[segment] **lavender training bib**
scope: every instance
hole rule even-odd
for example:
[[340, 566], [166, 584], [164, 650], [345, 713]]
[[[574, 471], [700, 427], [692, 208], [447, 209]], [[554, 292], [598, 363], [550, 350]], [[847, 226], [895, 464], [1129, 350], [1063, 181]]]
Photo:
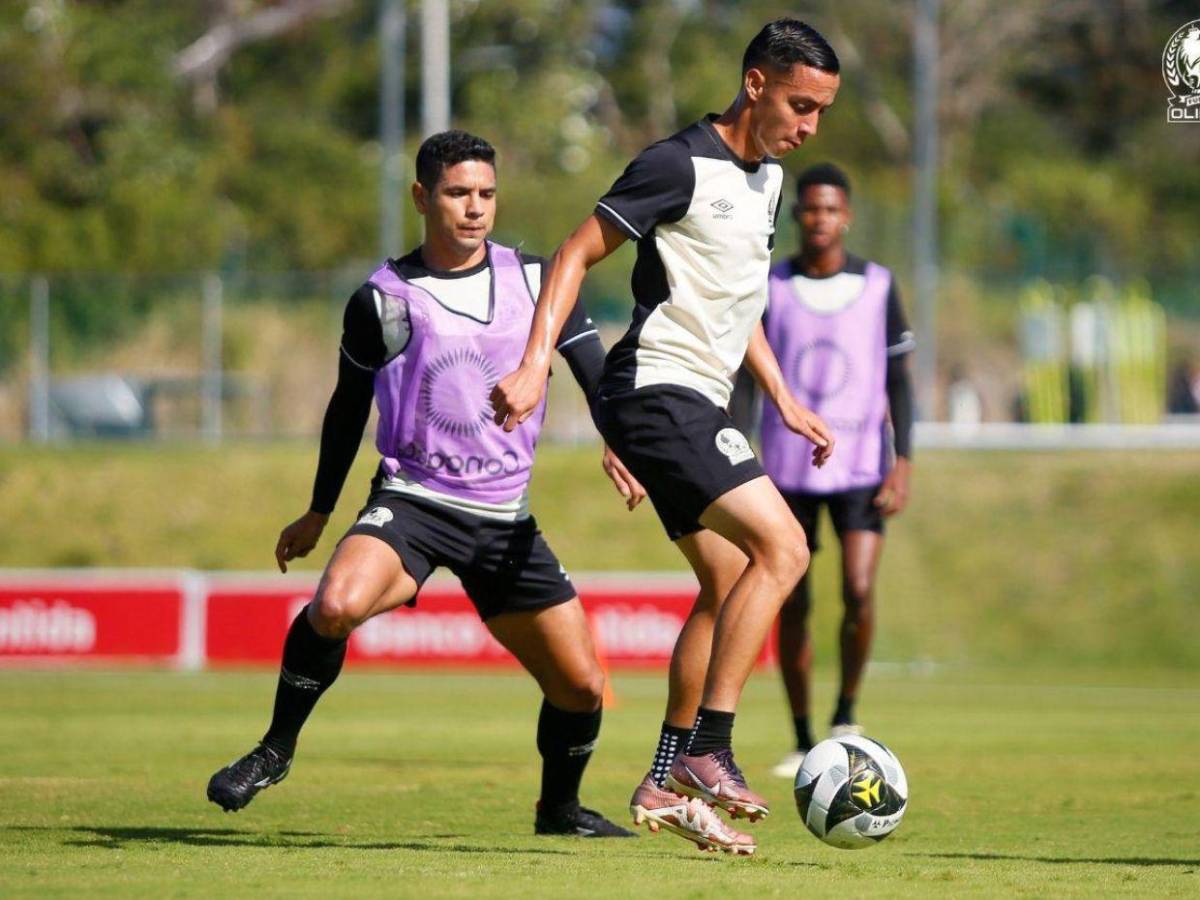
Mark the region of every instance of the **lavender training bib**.
[[431, 293], [400, 278], [388, 263], [380, 267], [369, 279], [381, 299], [380, 318], [408, 315], [411, 338], [405, 350], [375, 374], [375, 398], [379, 413], [376, 445], [388, 476], [401, 475], [431, 490], [462, 499], [486, 503], [505, 503], [519, 497], [529, 482], [536, 442], [545, 414], [545, 399], [523, 425], [508, 433], [494, 423], [490, 394], [499, 379], [519, 366], [530, 330], [535, 304], [524, 275], [522, 259], [516, 250], [487, 242], [488, 263], [492, 274], [489, 321], [480, 321], [444, 307]]
[[769, 284], [769, 310], [764, 330], [790, 389], [800, 402], [818, 414], [834, 432], [835, 446], [831, 459], [820, 470], [811, 464], [812, 443], [787, 429], [773, 404], [764, 403], [762, 430], [762, 460], [765, 471], [782, 490], [827, 494], [880, 484], [889, 467], [889, 443], [886, 438], [887, 416], [886, 373], [887, 364], [886, 307], [891, 275], [884, 267], [868, 262], [862, 294], [842, 309], [828, 314], [808, 307], [795, 292], [789, 262], [772, 267]]

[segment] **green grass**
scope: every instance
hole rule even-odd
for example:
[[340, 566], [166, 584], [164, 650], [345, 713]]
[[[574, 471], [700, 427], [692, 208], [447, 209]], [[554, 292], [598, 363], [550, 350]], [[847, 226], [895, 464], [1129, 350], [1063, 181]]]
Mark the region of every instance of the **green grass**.
[[[926, 452], [918, 455], [911, 508], [892, 526], [882, 564], [876, 658], [891, 660], [931, 659], [949, 663], [1062, 664], [1200, 669], [1200, 644], [1194, 632], [1200, 613], [1200, 553], [1196, 553], [1196, 516], [1200, 506], [1200, 464], [1193, 452], [978, 453]], [[109, 443], [58, 448], [0, 447], [0, 505], [10, 526], [0, 544], [0, 566], [181, 566], [205, 569], [270, 569], [277, 532], [307, 506], [316, 453], [313, 443], [236, 444], [218, 449]], [[683, 559], [665, 538], [649, 505], [628, 514], [600, 470], [597, 449], [547, 446], [541, 451], [533, 485], [533, 507], [548, 538], [570, 571], [683, 569]], [[297, 569], [318, 570], [363, 501], [375, 456], [365, 445], [322, 543]], [[838, 609], [836, 553], [824, 552], [814, 562], [818, 651], [828, 659]]]
[[[789, 738], [779, 690], [769, 674], [754, 677], [739, 711], [736, 743], [751, 783], [768, 794], [775, 812], [755, 829], [762, 849], [749, 861], [703, 855], [669, 834], [616, 843], [531, 836], [531, 814], [539, 773], [533, 738], [538, 699], [531, 681], [518, 675], [347, 673], [323, 701], [305, 734], [292, 776], [238, 815], [224, 815], [202, 797], [210, 771], [246, 749], [263, 728], [274, 680], [266, 673], [0, 672], [0, 896], [425, 896], [488, 897], [737, 896], [1195, 896], [1200, 889], [1200, 767], [1194, 750], [1200, 738], [1200, 686], [1157, 672], [1139, 674], [1073, 670], [882, 670], [872, 673], [862, 709], [864, 721], [897, 752], [909, 773], [912, 805], [894, 837], [864, 852], [828, 849], [806, 833], [792, 808], [788, 785], [765, 774]], [[585, 781], [584, 801], [617, 818], [648, 761], [666, 689], [661, 676], [616, 676], [618, 707], [608, 712], [599, 748]], [[821, 680], [816, 697], [827, 702], [832, 685]]]

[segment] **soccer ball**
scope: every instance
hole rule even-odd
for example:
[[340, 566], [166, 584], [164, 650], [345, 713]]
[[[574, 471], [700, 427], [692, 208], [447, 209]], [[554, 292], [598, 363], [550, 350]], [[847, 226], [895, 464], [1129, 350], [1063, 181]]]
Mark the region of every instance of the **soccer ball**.
[[907, 806], [908, 788], [905, 774], [897, 757], [881, 743], [862, 736], [847, 736], [821, 741], [807, 753], [795, 779], [794, 794], [800, 817], [815, 836], [826, 843], [842, 849], [860, 849], [874, 845], [892, 833], [900, 823]]

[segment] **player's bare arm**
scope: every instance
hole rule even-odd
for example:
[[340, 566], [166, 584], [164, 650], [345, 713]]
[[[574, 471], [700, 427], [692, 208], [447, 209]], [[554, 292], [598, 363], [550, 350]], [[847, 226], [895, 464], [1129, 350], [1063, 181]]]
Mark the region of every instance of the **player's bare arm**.
[[909, 486], [911, 467], [911, 462], [907, 457], [897, 456], [894, 465], [885, 478], [874, 501], [884, 515], [890, 517], [903, 511], [907, 504], [909, 496]]
[[745, 364], [761, 390], [779, 410], [783, 422], [789, 429], [814, 443], [813, 464], [821, 468], [831, 456], [834, 446], [834, 437], [832, 432], [819, 416], [796, 401], [789, 389], [760, 323], [756, 326], [747, 350]]
[[280, 571], [286, 574], [288, 562], [296, 558], [305, 558], [317, 544], [329, 519], [328, 515], [310, 510], [281, 530], [275, 550], [275, 557]]
[[633, 511], [646, 497], [646, 492], [644, 488], [609, 447], [605, 444], [602, 462], [602, 467], [618, 491], [625, 500], [629, 511]]
[[593, 214], [580, 225], [559, 248], [551, 259], [548, 274], [540, 289], [533, 322], [521, 365], [513, 372], [501, 379], [491, 394], [496, 423], [510, 432], [527, 419], [542, 401], [549, 372], [551, 351], [568, 314], [576, 301], [584, 277], [590, 268], [616, 250], [627, 239], [618, 229]]

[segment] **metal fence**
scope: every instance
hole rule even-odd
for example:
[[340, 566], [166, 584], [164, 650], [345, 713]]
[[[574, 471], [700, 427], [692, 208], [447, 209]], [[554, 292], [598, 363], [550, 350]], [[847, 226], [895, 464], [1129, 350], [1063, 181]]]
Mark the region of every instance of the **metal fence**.
[[[309, 436], [318, 434], [326, 403], [336, 380], [342, 316], [346, 300], [361, 280], [362, 267], [344, 272], [258, 273], [223, 276], [212, 272], [164, 276], [67, 275], [0, 277], [0, 442], [50, 442], [102, 438], [222, 441], [226, 439]], [[552, 409], [545, 432], [552, 441], [588, 440], [592, 431], [584, 402], [570, 377], [552, 379]]]
[[[0, 443], [106, 438], [218, 441], [229, 439], [315, 436], [336, 377], [342, 311], [366, 264], [341, 271], [221, 274], [0, 276]], [[987, 445], [973, 426], [1007, 422], [1175, 427], [1194, 423], [1200, 403], [1200, 365], [1183, 360], [1169, 371], [1165, 340], [1171, 324], [1142, 287], [1120, 288], [1095, 279], [1070, 289], [1031, 283], [1013, 297], [1011, 321], [968, 368], [943, 336], [936, 407], [919, 411], [926, 422], [946, 421], [955, 428], [925, 430], [940, 446], [962, 440], [964, 446]], [[551, 378], [551, 403], [545, 434], [548, 441], [595, 441], [585, 402], [570, 376]], [[1068, 445], [1091, 445], [1082, 431], [1040, 431], [1039, 445], [1059, 434]], [[1128, 432], [1129, 438], [1160, 445], [1186, 439], [1184, 430], [1153, 439], [1144, 430]], [[616, 338], [625, 322], [601, 324], [606, 344]]]

